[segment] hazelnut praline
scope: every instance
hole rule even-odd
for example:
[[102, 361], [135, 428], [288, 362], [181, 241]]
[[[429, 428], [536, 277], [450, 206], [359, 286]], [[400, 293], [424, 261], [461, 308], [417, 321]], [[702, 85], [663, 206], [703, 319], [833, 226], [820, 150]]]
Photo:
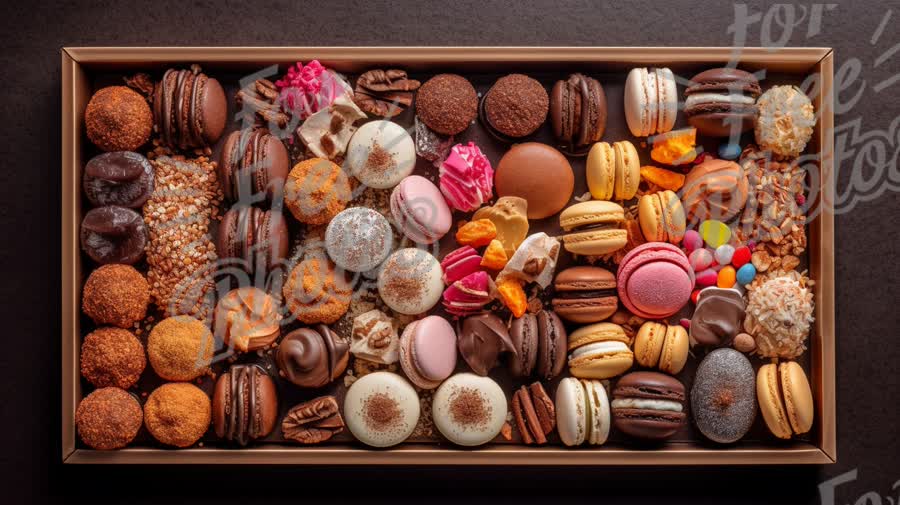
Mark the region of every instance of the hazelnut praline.
[[209, 397], [200, 389], [192, 384], [182, 382], [163, 384], [150, 394], [144, 406], [144, 418], [145, 424], [150, 434], [160, 442], [164, 444], [182, 448], [191, 446], [198, 441], [209, 428], [211, 420], [211, 403]]
[[92, 448], [100, 450], [108, 450], [121, 448], [127, 445], [135, 438], [142, 424], [143, 418], [140, 404], [134, 397], [122, 389], [114, 387], [106, 387], [94, 391], [82, 400], [75, 413], [75, 421], [78, 432], [83, 442]]
[[423, 84], [419, 90], [416, 99], [416, 111], [419, 118], [432, 130], [443, 135], [455, 135], [465, 130], [477, 115], [478, 103], [477, 93], [471, 83], [464, 77], [454, 74], [440, 74], [433, 77]]
[[84, 313], [90, 317], [98, 324], [107, 324], [123, 328], [129, 328], [145, 317], [150, 296], [148, 283], [141, 273], [129, 265], [110, 264], [102, 266], [93, 272], [88, 278], [83, 288], [82, 305]]
[[85, 123], [87, 136], [96, 146], [105, 151], [135, 151], [149, 140], [153, 122], [152, 114], [148, 103], [140, 94], [125, 86], [110, 86], [98, 90], [92, 97], [85, 110]]
[[104, 327], [89, 333], [85, 338], [81, 348], [81, 374], [96, 387], [105, 387], [112, 386], [127, 389], [136, 384], [146, 365], [146, 359], [143, 346], [133, 333], [125, 329], [110, 327]]

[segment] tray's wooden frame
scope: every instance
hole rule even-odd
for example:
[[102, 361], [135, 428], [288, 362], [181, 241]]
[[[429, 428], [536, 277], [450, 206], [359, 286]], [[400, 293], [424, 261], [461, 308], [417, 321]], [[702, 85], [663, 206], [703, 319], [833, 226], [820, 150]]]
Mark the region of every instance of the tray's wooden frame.
[[97, 47], [62, 49], [62, 236], [61, 334], [62, 356], [62, 459], [67, 463], [293, 464], [506, 465], [686, 465], [828, 464], [836, 462], [834, 274], [834, 221], [830, 205], [825, 205], [809, 226], [810, 276], [815, 279], [816, 321], [811, 344], [811, 381], [815, 399], [817, 426], [814, 442], [716, 448], [677, 444], [651, 450], [634, 450], [606, 447], [573, 450], [555, 447], [495, 446], [473, 451], [412, 444], [389, 450], [369, 450], [350, 445], [314, 447], [269, 446], [235, 450], [196, 448], [178, 451], [135, 447], [109, 453], [75, 448], [74, 412], [81, 397], [78, 360], [80, 290], [82, 278], [77, 230], [81, 219], [80, 188], [84, 136], [81, 117], [92, 92], [88, 76], [93, 71], [162, 67], [169, 64], [195, 62], [212, 67], [236, 69], [258, 68], [262, 65], [316, 59], [341, 71], [352, 72], [368, 67], [389, 64], [415, 69], [442, 67], [473, 71], [506, 66], [522, 70], [543, 68], [583, 66], [624, 69], [637, 65], [693, 66], [738, 61], [743, 68], [762, 68], [805, 75], [819, 74], [821, 89], [813, 104], [820, 115], [811, 147], [821, 153], [821, 196], [827, 204], [833, 202], [833, 124], [832, 93], [834, 54], [830, 48], [731, 48], [517, 47], [415, 48], [393, 47], [299, 47], [295, 48], [243, 47], [139, 48]]

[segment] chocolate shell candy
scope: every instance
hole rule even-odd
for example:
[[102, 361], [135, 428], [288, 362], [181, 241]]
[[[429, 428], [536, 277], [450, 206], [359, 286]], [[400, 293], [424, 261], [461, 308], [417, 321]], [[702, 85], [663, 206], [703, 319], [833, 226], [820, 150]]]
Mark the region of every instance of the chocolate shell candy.
[[91, 259], [101, 264], [135, 264], [143, 258], [148, 239], [148, 232], [141, 215], [128, 208], [116, 206], [106, 206], [93, 209], [84, 216], [81, 226], [80, 236], [82, 249]]
[[498, 364], [501, 352], [516, 352], [505, 323], [497, 316], [488, 312], [470, 316], [464, 319], [458, 332], [458, 347], [461, 355], [477, 375], [487, 376], [490, 370]]
[[86, 196], [93, 206], [102, 206], [113, 205], [132, 208], [139, 208], [148, 200], [154, 189], [154, 170], [148, 159], [139, 153], [127, 151], [117, 151], [100, 154], [89, 160], [84, 169], [83, 186]]
[[276, 361], [282, 376], [297, 386], [307, 388], [316, 388], [324, 386], [336, 379], [346, 370], [349, 358], [349, 345], [339, 337], [325, 325], [318, 325], [314, 328], [300, 328], [290, 333], [283, 338], [276, 354]]
[[219, 437], [245, 446], [250, 441], [267, 436], [274, 428], [278, 418], [278, 403], [275, 384], [269, 376], [257, 365], [233, 365], [229, 371], [219, 377], [215, 387], [212, 402], [212, 414], [214, 430]]

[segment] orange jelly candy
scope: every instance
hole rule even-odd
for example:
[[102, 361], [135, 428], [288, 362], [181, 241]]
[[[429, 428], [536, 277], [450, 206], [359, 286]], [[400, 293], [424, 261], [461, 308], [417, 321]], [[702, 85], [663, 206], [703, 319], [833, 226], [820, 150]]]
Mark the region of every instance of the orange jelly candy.
[[480, 266], [493, 270], [501, 270], [507, 264], [508, 260], [503, 244], [498, 240], [494, 238], [490, 243], [484, 253]]
[[503, 303], [512, 313], [517, 318], [522, 317], [526, 311], [527, 307], [527, 298], [522, 285], [520, 281], [513, 279], [507, 279], [497, 284], [497, 289]]
[[495, 224], [489, 219], [477, 219], [469, 222], [459, 228], [455, 236], [457, 241], [461, 245], [469, 245], [473, 247], [479, 247], [487, 245], [497, 236], [497, 229]]
[[696, 128], [686, 128], [658, 135], [652, 141], [653, 147], [651, 151], [651, 158], [660, 163], [668, 165], [683, 165], [691, 162], [696, 158], [697, 154], [695, 149], [696, 143]]
[[648, 182], [667, 190], [677, 191], [683, 187], [685, 180], [685, 175], [666, 169], [648, 165], [640, 168], [641, 177]]

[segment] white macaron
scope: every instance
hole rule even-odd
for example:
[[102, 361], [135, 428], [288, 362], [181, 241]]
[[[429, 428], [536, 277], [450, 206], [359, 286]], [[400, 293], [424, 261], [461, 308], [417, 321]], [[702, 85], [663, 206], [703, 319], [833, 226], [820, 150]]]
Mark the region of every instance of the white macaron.
[[478, 446], [491, 441], [499, 434], [506, 420], [507, 412], [507, 399], [501, 387], [490, 378], [468, 373], [463, 373], [452, 376], [442, 383], [433, 396], [433, 418], [435, 426], [449, 441], [462, 446]]
[[591, 445], [602, 445], [608, 438], [610, 427], [610, 408], [607, 394], [602, 382], [595, 380], [581, 380], [569, 377], [562, 380], [557, 388], [555, 402], [557, 421], [557, 428], [561, 439], [565, 445], [570, 446], [580, 445], [587, 441]]
[[376, 372], [365, 376], [354, 382], [347, 391], [344, 402], [344, 416], [348, 430], [360, 441], [372, 447], [390, 447], [405, 441], [413, 432], [417, 424], [420, 414], [419, 398], [415, 390], [407, 380], [396, 374], [388, 372]]

